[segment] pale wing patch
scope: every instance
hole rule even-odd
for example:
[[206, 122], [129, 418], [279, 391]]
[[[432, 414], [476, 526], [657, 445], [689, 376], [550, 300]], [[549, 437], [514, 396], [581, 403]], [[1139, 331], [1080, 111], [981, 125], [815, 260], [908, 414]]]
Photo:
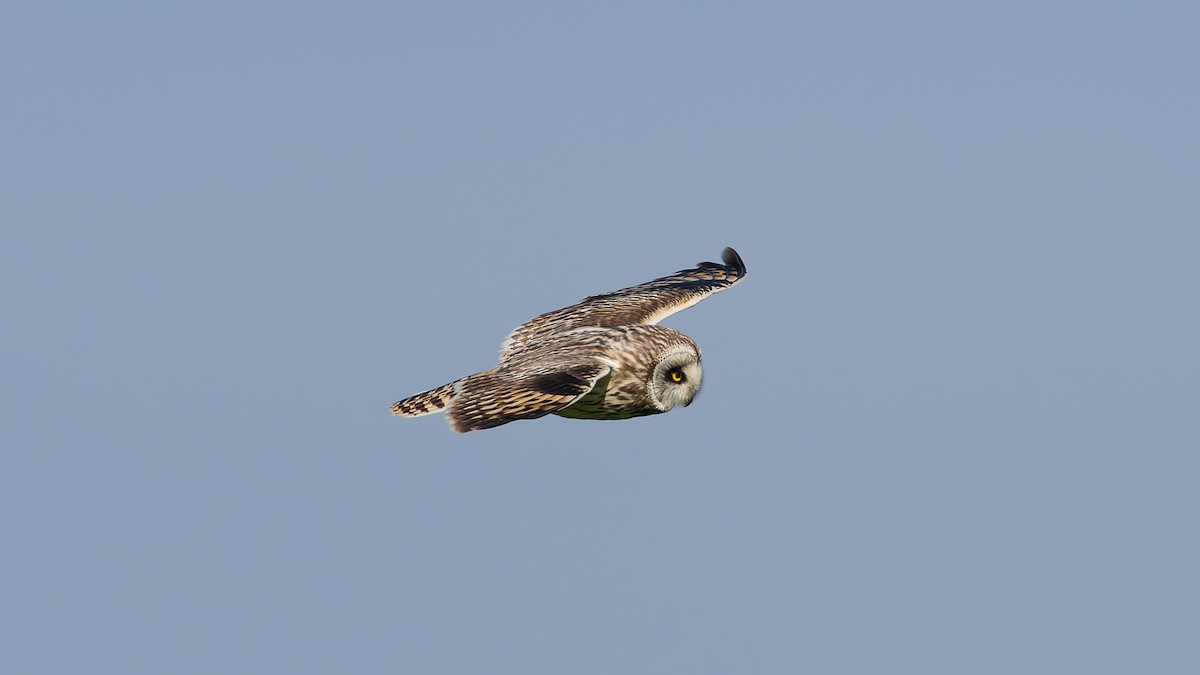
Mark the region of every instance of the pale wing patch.
[[684, 302], [669, 306], [664, 306], [657, 311], [646, 318], [643, 323], [650, 325], [656, 325], [663, 319], [673, 314], [688, 308], [698, 303], [707, 297], [707, 295], [699, 295], [689, 299]]

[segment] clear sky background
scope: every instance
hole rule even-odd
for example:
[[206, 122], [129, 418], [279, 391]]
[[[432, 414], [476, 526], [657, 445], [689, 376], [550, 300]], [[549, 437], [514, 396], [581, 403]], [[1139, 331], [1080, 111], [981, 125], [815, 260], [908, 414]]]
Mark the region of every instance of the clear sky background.
[[[17, 674], [384, 673], [1200, 673], [1200, 9], [1188, 2], [820, 3], [238, 3], [43, 2], [8, 8], [0, 28], [0, 175], [3, 380], [0, 386], [0, 672]], [[750, 269], [746, 282], [666, 321], [704, 348], [705, 389], [689, 409], [615, 424], [551, 418], [456, 436], [439, 417], [392, 419], [391, 401], [492, 365], [505, 333], [535, 314], [717, 257], [726, 244], [738, 248]]]

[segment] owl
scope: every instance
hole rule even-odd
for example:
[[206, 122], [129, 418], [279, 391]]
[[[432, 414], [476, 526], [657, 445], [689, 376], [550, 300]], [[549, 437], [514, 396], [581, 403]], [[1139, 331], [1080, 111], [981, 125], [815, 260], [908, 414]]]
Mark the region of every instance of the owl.
[[743, 280], [747, 270], [736, 250], [724, 248], [721, 264], [710, 262], [622, 290], [587, 297], [576, 304], [538, 316], [514, 329], [502, 343], [498, 366], [392, 403], [391, 414], [407, 418], [445, 411], [449, 426], [457, 433], [485, 429], [515, 421], [555, 414], [568, 418], [614, 420], [661, 413], [692, 403], [701, 386], [701, 351], [693, 340], [677, 330], [657, 325], [659, 321]]

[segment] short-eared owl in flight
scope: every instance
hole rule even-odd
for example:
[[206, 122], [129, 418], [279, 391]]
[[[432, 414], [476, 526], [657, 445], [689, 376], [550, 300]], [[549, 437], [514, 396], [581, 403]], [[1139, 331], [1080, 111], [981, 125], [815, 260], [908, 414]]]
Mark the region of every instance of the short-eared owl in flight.
[[569, 418], [620, 419], [667, 412], [677, 405], [688, 406], [701, 388], [701, 352], [695, 342], [681, 332], [657, 325], [659, 321], [743, 280], [747, 269], [737, 252], [727, 247], [722, 253], [723, 264], [703, 262], [693, 268], [614, 292], [590, 296], [571, 306], [543, 314], [517, 327], [502, 343], [499, 366], [393, 403], [390, 409], [395, 416], [413, 417], [444, 411], [452, 430], [464, 432], [498, 426], [516, 420], [538, 418], [552, 413]]

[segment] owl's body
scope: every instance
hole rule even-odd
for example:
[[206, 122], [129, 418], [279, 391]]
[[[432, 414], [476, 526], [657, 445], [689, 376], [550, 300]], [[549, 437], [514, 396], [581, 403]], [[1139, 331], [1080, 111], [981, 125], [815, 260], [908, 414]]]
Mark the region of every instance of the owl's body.
[[[692, 383], [687, 405], [699, 388], [700, 380], [699, 366], [700, 350], [692, 340], [685, 335], [672, 329], [655, 325], [639, 325], [614, 328], [588, 328], [576, 329], [567, 335], [571, 338], [584, 337], [578, 333], [592, 333], [586, 337], [606, 344], [607, 349], [602, 362], [611, 364], [611, 371], [600, 378], [588, 393], [571, 405], [554, 413], [564, 417], [587, 419], [623, 419], [662, 412], [664, 401], [655, 406], [655, 393], [649, 383], [653, 382], [655, 368], [660, 362], [669, 361], [662, 355], [669, 354], [674, 358], [670, 366], [679, 368], [681, 375]], [[685, 370], [693, 362], [696, 367], [692, 377], [688, 378]]]
[[747, 271], [738, 254], [728, 247], [723, 253], [724, 265], [709, 263], [621, 291], [588, 297], [575, 305], [538, 316], [515, 329], [503, 343], [499, 366], [391, 404], [392, 413], [399, 416], [418, 416], [445, 410], [451, 428], [461, 432], [489, 428], [520, 419], [532, 419], [550, 414], [583, 419], [622, 419], [665, 412], [678, 405], [688, 406], [699, 390], [701, 381], [700, 350], [694, 341], [679, 331], [656, 325], [660, 319], [740, 281]]

